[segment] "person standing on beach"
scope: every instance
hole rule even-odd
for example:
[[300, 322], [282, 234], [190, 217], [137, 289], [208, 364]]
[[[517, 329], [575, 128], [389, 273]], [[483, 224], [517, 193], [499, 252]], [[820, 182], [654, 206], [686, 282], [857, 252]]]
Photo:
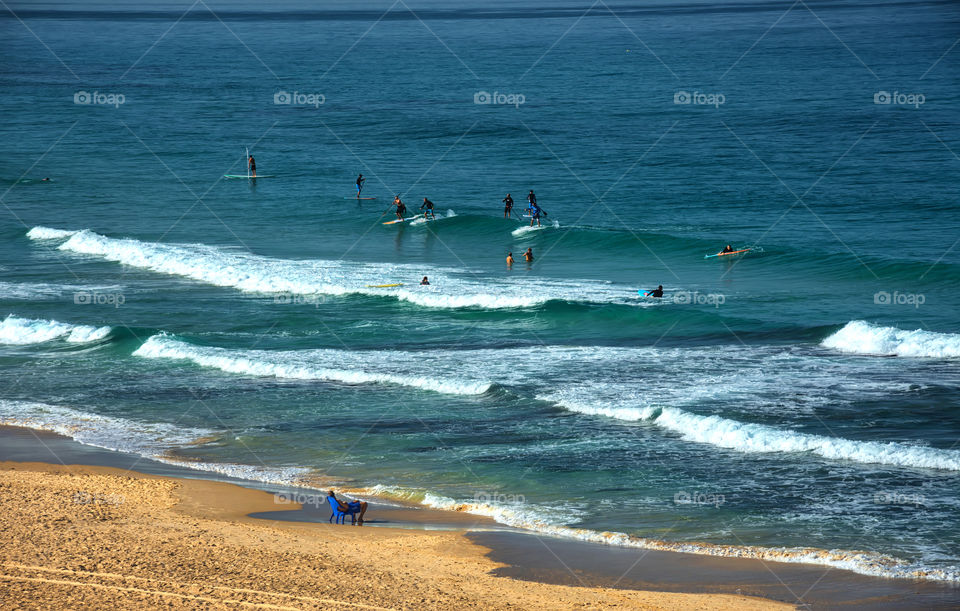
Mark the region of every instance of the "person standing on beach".
[[510, 218], [511, 216], [512, 209], [514, 202], [509, 192], [502, 201], [505, 205], [504, 210], [504, 218]]
[[365, 179], [361, 172], [358, 176], [356, 180], [356, 188], [357, 194], [356, 196], [359, 200]]

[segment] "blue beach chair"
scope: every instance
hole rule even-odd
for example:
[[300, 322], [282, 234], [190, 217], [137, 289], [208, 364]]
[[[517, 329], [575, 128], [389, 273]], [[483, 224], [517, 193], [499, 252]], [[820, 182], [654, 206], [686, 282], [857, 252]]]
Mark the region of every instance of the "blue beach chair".
[[346, 515], [351, 515], [352, 523], [356, 522], [355, 513], [360, 510], [351, 508], [345, 512], [340, 509], [335, 497], [328, 496], [327, 500], [332, 509], [332, 513], [328, 522], [335, 521], [333, 523], [344, 524]]

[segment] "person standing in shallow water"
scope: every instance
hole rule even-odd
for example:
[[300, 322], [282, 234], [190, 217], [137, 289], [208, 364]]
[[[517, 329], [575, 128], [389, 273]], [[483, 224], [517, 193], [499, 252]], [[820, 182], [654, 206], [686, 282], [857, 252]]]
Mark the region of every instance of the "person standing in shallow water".
[[533, 262], [534, 258], [534, 256], [532, 252], [532, 247], [527, 249], [527, 250], [524, 254], [524, 258], [528, 263]]
[[514, 260], [512, 253], [513, 252], [509, 252], [506, 258], [506, 263], [508, 268], [512, 267]]

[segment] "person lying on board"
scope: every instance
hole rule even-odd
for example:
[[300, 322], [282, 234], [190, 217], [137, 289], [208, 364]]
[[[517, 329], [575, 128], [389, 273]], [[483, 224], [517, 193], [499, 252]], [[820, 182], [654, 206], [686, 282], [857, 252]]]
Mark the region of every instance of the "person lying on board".
[[664, 293], [662, 285], [658, 285], [657, 289], [652, 290], [645, 293], [645, 296], [658, 298], [662, 298]]
[[725, 253], [733, 252], [734, 251], [733, 247], [729, 244], [724, 247], [724, 249], [720, 252]]
[[[355, 501], [346, 503], [336, 498], [334, 491], [330, 489], [328, 496], [334, 500], [339, 510], [345, 513], [350, 513], [352, 520], [352, 522], [362, 526], [363, 524], [363, 517], [368, 506], [368, 503], [364, 501]], [[355, 515], [359, 512], [359, 516]]]

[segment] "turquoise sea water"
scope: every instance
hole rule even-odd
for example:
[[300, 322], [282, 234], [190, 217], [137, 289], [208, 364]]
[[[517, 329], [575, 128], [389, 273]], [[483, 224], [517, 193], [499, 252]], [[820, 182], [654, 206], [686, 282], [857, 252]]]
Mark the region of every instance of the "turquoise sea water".
[[[0, 18], [3, 154], [0, 158], [0, 316], [0, 420], [59, 430], [88, 443], [197, 461], [198, 466], [273, 480], [309, 478], [376, 495], [493, 515], [503, 522], [563, 536], [820, 562], [870, 573], [958, 581], [960, 442], [959, 184], [960, 12], [952, 2], [662, 3], [326, 4], [245, 5], [16, 3]], [[438, 221], [383, 226], [392, 196], [399, 193], [413, 212], [425, 196], [437, 203]], [[549, 214], [542, 230], [503, 216], [500, 199], [512, 192], [518, 213], [530, 188]], [[254, 153], [262, 180], [223, 180], [224, 173], [243, 173], [246, 148]], [[729, 244], [763, 249], [733, 260], [703, 258]], [[373, 200], [350, 200], [359, 171]], [[660, 283], [667, 293], [662, 301], [638, 297]]]

